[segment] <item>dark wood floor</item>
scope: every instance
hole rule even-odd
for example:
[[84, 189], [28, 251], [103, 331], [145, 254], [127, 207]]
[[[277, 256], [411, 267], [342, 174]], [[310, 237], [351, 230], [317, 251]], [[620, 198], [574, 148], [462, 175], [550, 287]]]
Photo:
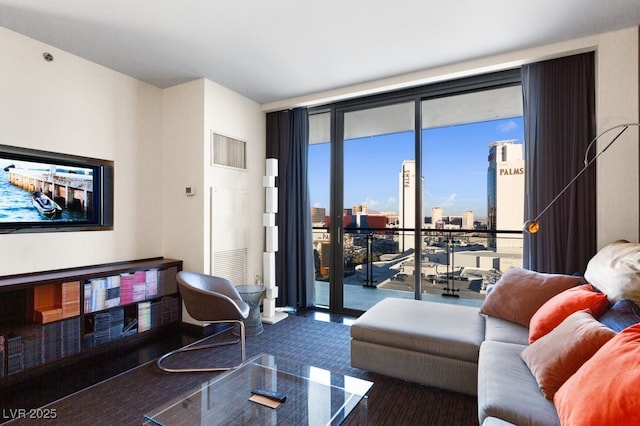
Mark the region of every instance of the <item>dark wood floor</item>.
[[[185, 345], [195, 340], [197, 336], [188, 335], [177, 329], [169, 331], [153, 341], [133, 347], [122, 349], [69, 365], [16, 384], [0, 390], [1, 409], [31, 409], [40, 407], [126, 371], [153, 360], [170, 351]], [[287, 311], [294, 315], [309, 317], [322, 321], [328, 321], [349, 324], [354, 318], [312, 310]]]

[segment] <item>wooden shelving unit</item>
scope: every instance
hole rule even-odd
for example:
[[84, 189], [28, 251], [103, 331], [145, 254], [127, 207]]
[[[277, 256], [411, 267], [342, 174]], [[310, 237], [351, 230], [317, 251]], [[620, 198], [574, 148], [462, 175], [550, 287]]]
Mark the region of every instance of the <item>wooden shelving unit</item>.
[[182, 260], [154, 258], [147, 259], [0, 277], [0, 387], [4, 387], [49, 370], [151, 338], [167, 328], [179, 326], [181, 319], [181, 304], [177, 288], [176, 275], [182, 268]]

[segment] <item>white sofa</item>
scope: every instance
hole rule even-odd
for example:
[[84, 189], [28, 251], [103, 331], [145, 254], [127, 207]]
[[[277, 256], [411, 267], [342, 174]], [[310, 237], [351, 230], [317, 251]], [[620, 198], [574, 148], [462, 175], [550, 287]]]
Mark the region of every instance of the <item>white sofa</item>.
[[[515, 269], [506, 272], [480, 308], [436, 302], [389, 298], [377, 303], [351, 325], [351, 363], [354, 367], [418, 383], [477, 396], [479, 425], [560, 425], [562, 416], [571, 418], [571, 411], [584, 412], [594, 405], [599, 424], [640, 424], [640, 369], [635, 364], [640, 357], [640, 277], [640, 244], [617, 242], [599, 252], [589, 263], [584, 278], [595, 285], [586, 284], [582, 277], [547, 274]], [[604, 389], [610, 389], [596, 401], [567, 394], [561, 402], [563, 411], [559, 409], [545, 387], [545, 371], [522, 355], [527, 347], [530, 353], [545, 345], [568, 346], [573, 339], [582, 352], [569, 352], [563, 355], [577, 365], [566, 367], [561, 373], [566, 375], [558, 385], [556, 397], [568, 383], [591, 371], [602, 370], [601, 364], [589, 365], [617, 359], [618, 354], [608, 358], [603, 355], [607, 340], [615, 340], [631, 328], [631, 349], [625, 354], [632, 364], [621, 367], [619, 375], [626, 377], [626, 384], [605, 377]], [[580, 315], [588, 317], [595, 328], [611, 335], [585, 353], [583, 334], [575, 333], [575, 337], [554, 340], [565, 323]], [[542, 337], [530, 344], [530, 339], [541, 325], [549, 328]], [[585, 310], [579, 291], [595, 298], [597, 305], [590, 299]], [[566, 401], [575, 399], [580, 406], [566, 408]], [[592, 393], [597, 393], [599, 384], [590, 384]], [[578, 382], [566, 387], [575, 393]], [[619, 286], [611, 283], [610, 276], [615, 276]], [[606, 366], [616, 374], [615, 363]], [[557, 311], [563, 313], [560, 319], [554, 317]], [[617, 306], [626, 306], [621, 312]]]
[[485, 337], [485, 321], [476, 308], [405, 299], [387, 298], [377, 304], [359, 317], [351, 327], [351, 362], [352, 366], [402, 379], [468, 394], [475, 395], [477, 387], [478, 357], [479, 348]]
[[559, 425], [559, 420], [552, 402], [544, 398], [534, 378], [518, 355], [528, 343], [528, 329], [515, 323], [480, 314], [479, 308], [434, 302], [389, 298], [378, 303], [354, 322], [351, 327], [351, 363], [354, 367], [414, 382], [463, 393], [478, 396], [479, 420], [481, 424], [488, 418], [494, 417], [515, 424]]

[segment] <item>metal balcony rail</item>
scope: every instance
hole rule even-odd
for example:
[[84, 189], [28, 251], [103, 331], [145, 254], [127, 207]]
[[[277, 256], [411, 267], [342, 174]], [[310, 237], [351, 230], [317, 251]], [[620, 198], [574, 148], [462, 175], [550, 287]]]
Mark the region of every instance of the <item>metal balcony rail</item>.
[[[365, 288], [382, 288], [408, 292], [415, 290], [415, 275], [418, 270], [420, 274], [421, 293], [436, 294], [445, 297], [483, 299], [488, 286], [496, 282], [509, 266], [522, 266], [522, 230], [448, 229], [425, 228], [420, 230], [422, 244], [417, 258], [415, 247], [415, 228], [405, 228], [345, 227], [343, 237], [344, 285], [358, 284]], [[315, 226], [313, 230], [316, 255], [316, 281], [328, 281], [332, 268], [328, 258], [329, 228]], [[403, 246], [409, 240], [409, 246]]]

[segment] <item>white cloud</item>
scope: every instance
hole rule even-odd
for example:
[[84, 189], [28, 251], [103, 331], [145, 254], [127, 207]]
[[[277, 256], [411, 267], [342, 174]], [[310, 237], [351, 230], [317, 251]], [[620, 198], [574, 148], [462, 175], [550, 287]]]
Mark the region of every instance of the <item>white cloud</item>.
[[371, 199], [368, 196], [364, 201], [359, 204], [365, 205], [371, 209], [375, 208], [380, 204], [379, 201]]
[[451, 193], [446, 199], [441, 202], [440, 207], [445, 208], [449, 208], [455, 205], [456, 203], [457, 198], [457, 194], [455, 193]]
[[506, 133], [507, 132], [512, 131], [517, 128], [517, 124], [514, 120], [510, 120], [506, 122], [504, 122], [499, 124], [497, 128], [498, 131]]

